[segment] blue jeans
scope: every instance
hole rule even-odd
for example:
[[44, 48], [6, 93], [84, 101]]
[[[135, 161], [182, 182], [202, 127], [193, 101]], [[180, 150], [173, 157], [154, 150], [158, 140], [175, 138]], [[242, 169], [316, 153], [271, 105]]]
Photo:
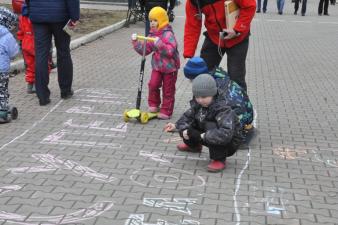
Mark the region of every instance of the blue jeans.
[[[263, 12], [265, 12], [267, 11], [267, 4], [268, 0], [264, 0], [263, 3], [263, 10], [262, 8]], [[261, 11], [261, 4], [262, 0], [257, 0], [257, 11], [261, 12], [259, 11]]]
[[48, 87], [49, 81], [49, 68], [48, 61], [50, 57], [50, 51], [52, 39], [53, 35], [57, 52], [58, 81], [61, 93], [68, 93], [71, 89], [73, 78], [73, 65], [70, 52], [70, 36], [62, 30], [66, 23], [66, 22], [60, 23], [34, 23], [33, 26], [35, 37], [35, 50], [36, 54], [35, 63], [36, 73], [35, 71], [36, 79], [36, 92], [39, 100], [43, 102], [49, 99], [50, 91]]
[[283, 11], [285, 0], [277, 0], [277, 8], [279, 13], [283, 13]]

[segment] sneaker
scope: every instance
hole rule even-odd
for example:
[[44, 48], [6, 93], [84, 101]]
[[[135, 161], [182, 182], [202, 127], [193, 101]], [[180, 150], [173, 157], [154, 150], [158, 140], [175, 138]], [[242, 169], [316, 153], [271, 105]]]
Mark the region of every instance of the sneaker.
[[157, 116], [157, 118], [163, 120], [167, 120], [171, 118], [171, 117], [165, 114], [161, 113], [160, 112]]
[[35, 85], [32, 83], [28, 83], [27, 86], [27, 92], [28, 94], [32, 94], [36, 92]]
[[158, 107], [154, 107], [150, 106], [148, 109], [149, 112], [153, 113], [157, 113], [158, 111]]
[[209, 171], [207, 172], [219, 172], [225, 169], [226, 165], [226, 161], [222, 162], [223, 161], [213, 160], [208, 164], [207, 170]]
[[32, 89], [33, 93], [36, 93], [36, 87], [34, 83]]
[[177, 145], [177, 148], [179, 151], [186, 152], [201, 153], [202, 149], [202, 145], [198, 145], [197, 147], [193, 148], [184, 143], [181, 143]]
[[8, 112], [6, 111], [0, 111], [0, 124], [4, 123], [8, 123], [9, 122], [8, 117]]
[[329, 14], [328, 13], [324, 13], [325, 16], [329, 16]]
[[258, 10], [257, 9], [256, 13], [260, 13], [262, 11]]
[[74, 93], [74, 92], [75, 91], [71, 90], [67, 92], [61, 92], [61, 98], [64, 99], [68, 99], [72, 97]]

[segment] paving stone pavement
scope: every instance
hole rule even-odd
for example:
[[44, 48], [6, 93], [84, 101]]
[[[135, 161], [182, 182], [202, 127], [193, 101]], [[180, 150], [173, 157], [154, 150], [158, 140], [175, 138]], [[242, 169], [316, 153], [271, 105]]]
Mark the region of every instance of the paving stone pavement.
[[[73, 52], [75, 75], [74, 88], [76, 92], [73, 98], [65, 101], [60, 100], [55, 72], [51, 74], [52, 105], [39, 108], [36, 97], [25, 93], [25, 82], [22, 74], [12, 78], [10, 84], [11, 100], [19, 109], [19, 120], [0, 126], [0, 224], [34, 224], [161, 225], [292, 224], [338, 224], [338, 203], [337, 188], [338, 165], [337, 78], [338, 64], [338, 7], [329, 7], [330, 17], [317, 17], [316, 12], [316, 3], [309, 0], [307, 17], [293, 16], [292, 4], [288, 0], [283, 17], [276, 14], [275, 3], [270, 2], [268, 14], [257, 14], [253, 23], [247, 65], [247, 77], [249, 94], [255, 106], [258, 134], [248, 147], [244, 147], [234, 156], [228, 159], [228, 167], [223, 173], [213, 174], [206, 172], [209, 154], [205, 150], [200, 154], [184, 154], [177, 151], [175, 145], [179, 140], [177, 134], [169, 134], [161, 132], [165, 121], [154, 120], [145, 125], [122, 122], [121, 112], [135, 105], [140, 58], [132, 49], [129, 39], [131, 33], [144, 31], [140, 23], [114, 33], [78, 49]], [[174, 122], [187, 107], [190, 96], [190, 83], [184, 79], [181, 70], [177, 84], [176, 104]], [[178, 40], [182, 44], [184, 17], [184, 6], [179, 6], [174, 26]], [[146, 67], [146, 80], [150, 71], [149, 57]], [[146, 93], [145, 89], [142, 105], [146, 109]]]

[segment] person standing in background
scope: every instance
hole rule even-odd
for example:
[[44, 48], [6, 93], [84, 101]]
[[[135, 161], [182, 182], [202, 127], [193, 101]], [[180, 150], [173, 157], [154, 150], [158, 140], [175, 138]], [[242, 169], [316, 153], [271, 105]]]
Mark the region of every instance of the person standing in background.
[[[306, 10], [307, 0], [302, 0], [302, 1], [301, 15], [304, 16], [305, 16]], [[298, 15], [297, 14], [299, 8], [299, 4], [301, 1], [301, 0], [295, 0], [294, 4], [295, 2], [294, 10], [295, 8], [294, 15]]]
[[322, 16], [323, 10], [323, 6], [324, 8], [324, 15], [329, 16], [328, 12], [329, 0], [320, 0], [319, 2], [318, 11], [318, 15], [321, 16]]
[[29, 12], [29, 17], [33, 24], [35, 39], [34, 37], [36, 56], [36, 61], [35, 65], [36, 73], [36, 92], [39, 99], [39, 104], [42, 106], [46, 105], [50, 103], [50, 91], [48, 87], [49, 81], [49, 72], [48, 63], [52, 39], [53, 35], [57, 52], [58, 81], [61, 94], [61, 98], [66, 99], [70, 98], [73, 94], [72, 86], [73, 76], [73, 65], [70, 50], [70, 42], [71, 38], [63, 29], [67, 23], [67, 25], [71, 29], [75, 27], [80, 17], [80, 4], [79, 0], [26, 0]]
[[278, 14], [281, 15], [283, 14], [283, 10], [285, 2], [285, 0], [277, 0], [277, 4]]
[[[227, 28], [226, 25], [225, 18], [224, 1], [222, 0], [211, 1], [207, 0], [186, 0], [186, 18], [184, 32], [184, 51], [183, 55], [186, 60], [190, 58], [194, 57], [202, 30], [202, 23], [207, 30], [203, 33], [205, 37], [201, 50], [200, 55], [206, 63], [209, 71], [213, 70], [216, 67], [218, 67], [225, 53], [227, 56], [227, 70], [231, 80], [236, 82], [247, 92], [247, 87], [245, 79], [246, 71], [246, 60], [249, 44], [249, 40], [251, 23], [256, 11], [256, 0], [233, 0], [238, 5], [240, 13], [234, 28]], [[205, 17], [204, 24], [202, 18], [203, 14]], [[225, 35], [220, 35], [221, 33]]]
[[[261, 4], [262, 0], [257, 0], [257, 9], [256, 13], [260, 13], [261, 11]], [[263, 0], [263, 9], [262, 7], [263, 13], [266, 13], [267, 9], [267, 6], [268, 0]]]

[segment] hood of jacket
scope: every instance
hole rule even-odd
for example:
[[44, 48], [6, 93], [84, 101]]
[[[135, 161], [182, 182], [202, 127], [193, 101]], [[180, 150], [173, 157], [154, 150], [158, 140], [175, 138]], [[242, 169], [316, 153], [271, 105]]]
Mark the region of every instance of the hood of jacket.
[[1, 25], [0, 26], [0, 38], [8, 34], [9, 32], [9, 30], [5, 27]]

